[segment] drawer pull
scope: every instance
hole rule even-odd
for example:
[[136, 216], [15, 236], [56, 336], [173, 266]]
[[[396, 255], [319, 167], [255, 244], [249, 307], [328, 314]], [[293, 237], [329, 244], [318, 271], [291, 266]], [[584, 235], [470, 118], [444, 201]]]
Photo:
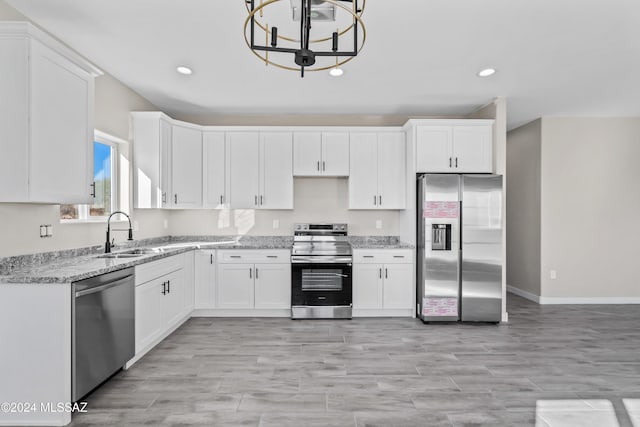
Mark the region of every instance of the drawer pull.
[[242, 257], [239, 255], [231, 255], [230, 258], [236, 258], [238, 259]]
[[278, 256], [274, 255], [267, 255], [267, 258], [278, 258]]
[[395, 255], [392, 257], [397, 258], [405, 258], [405, 256], [401, 255]]
[[364, 255], [363, 258], [374, 258], [374, 256], [368, 255]]

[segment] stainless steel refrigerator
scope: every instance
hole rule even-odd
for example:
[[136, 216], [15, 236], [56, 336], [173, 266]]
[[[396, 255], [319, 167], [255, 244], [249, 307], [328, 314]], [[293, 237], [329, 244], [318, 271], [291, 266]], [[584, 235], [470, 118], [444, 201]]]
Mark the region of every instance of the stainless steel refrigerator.
[[502, 299], [502, 175], [425, 174], [418, 176], [418, 222], [417, 303], [418, 317], [425, 322], [451, 321], [501, 322]]

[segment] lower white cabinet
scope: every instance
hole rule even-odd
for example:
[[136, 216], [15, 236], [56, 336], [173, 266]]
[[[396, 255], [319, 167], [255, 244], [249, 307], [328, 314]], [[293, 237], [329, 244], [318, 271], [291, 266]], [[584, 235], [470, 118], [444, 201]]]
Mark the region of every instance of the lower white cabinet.
[[353, 283], [353, 301], [354, 315], [403, 315], [412, 316], [414, 308], [414, 267], [412, 250], [354, 250]]
[[216, 250], [199, 250], [195, 252], [195, 282], [194, 309], [213, 309], [216, 305], [216, 290], [215, 286], [216, 282]]
[[189, 284], [185, 281], [184, 255], [178, 255], [136, 266], [135, 311], [135, 347], [136, 355], [146, 352], [149, 348], [159, 342], [169, 330], [176, 326], [189, 315], [189, 310], [187, 297]]
[[290, 309], [291, 301], [291, 272], [290, 255], [288, 251], [276, 250], [251, 251], [247, 250], [225, 250], [218, 252], [217, 278], [216, 285], [215, 306], [219, 309], [278, 309], [282, 310]]

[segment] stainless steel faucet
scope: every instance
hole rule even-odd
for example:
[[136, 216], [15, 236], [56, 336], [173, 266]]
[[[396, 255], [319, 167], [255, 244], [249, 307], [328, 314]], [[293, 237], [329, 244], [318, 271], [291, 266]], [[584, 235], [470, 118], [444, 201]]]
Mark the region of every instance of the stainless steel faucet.
[[[131, 221], [129, 215], [124, 212], [120, 211], [114, 211], [109, 217], [107, 223], [106, 239], [105, 246], [105, 253], [111, 253], [112, 244], [110, 240], [110, 221], [113, 216], [117, 214], [121, 214], [127, 217], [129, 223], [128, 234], [128, 240], [133, 240]], [[112, 231], [128, 231], [125, 229], [115, 229]]]

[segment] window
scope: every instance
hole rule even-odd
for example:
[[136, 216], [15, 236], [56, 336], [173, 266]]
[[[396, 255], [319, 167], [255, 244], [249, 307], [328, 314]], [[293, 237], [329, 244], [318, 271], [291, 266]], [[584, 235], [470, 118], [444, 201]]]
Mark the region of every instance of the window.
[[109, 216], [113, 211], [118, 210], [117, 183], [117, 175], [118, 144], [119, 140], [96, 130], [93, 145], [93, 150], [94, 172], [93, 181], [95, 185], [95, 192], [94, 203], [90, 205], [72, 205], [68, 204], [60, 206], [60, 216], [61, 220], [96, 220], [103, 219]]

